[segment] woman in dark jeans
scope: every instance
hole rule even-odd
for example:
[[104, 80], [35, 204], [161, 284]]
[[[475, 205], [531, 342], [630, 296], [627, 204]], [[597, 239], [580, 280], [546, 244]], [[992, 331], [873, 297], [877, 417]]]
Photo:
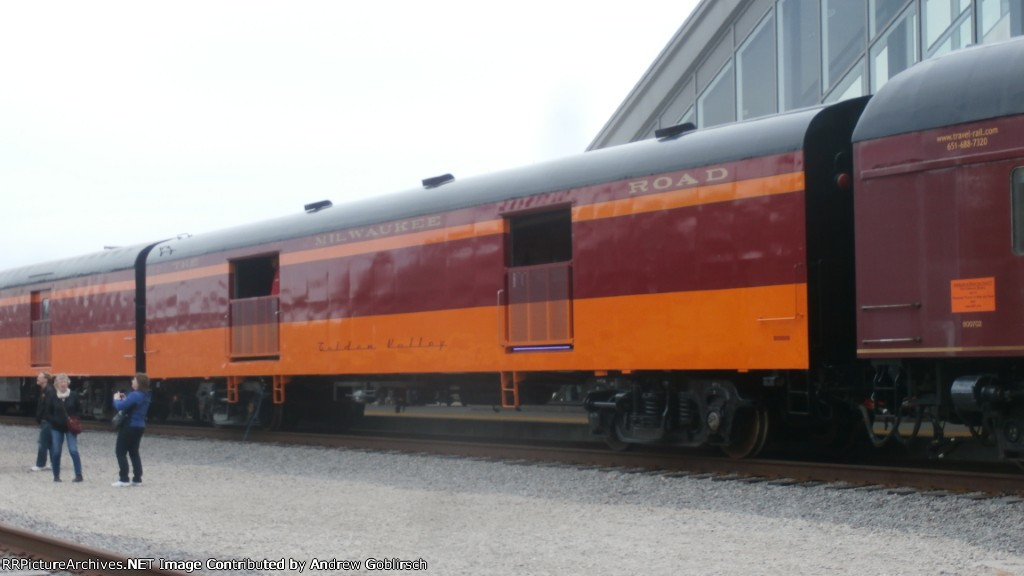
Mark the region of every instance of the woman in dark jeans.
[[[137, 373], [131, 383], [132, 391], [126, 395], [122, 392], [116, 393], [113, 399], [113, 405], [116, 410], [123, 411], [130, 413], [130, 417], [119, 429], [116, 441], [115, 452], [119, 468], [119, 479], [111, 486], [120, 487], [141, 485], [143, 469], [139, 451], [141, 440], [145, 430], [146, 418], [150, 404], [149, 377], [143, 373]], [[130, 483], [128, 474], [129, 468], [127, 464], [130, 456], [133, 475]]]
[[66, 440], [73, 464], [75, 475], [74, 482], [83, 482], [81, 461], [77, 444], [77, 436], [71, 433], [68, 428], [68, 417], [81, 417], [81, 403], [78, 394], [70, 389], [70, 380], [67, 374], [61, 373], [55, 378], [55, 392], [46, 397], [48, 405], [46, 412], [46, 417], [50, 424], [51, 438], [51, 459], [54, 482], [61, 482], [60, 471], [63, 446]]

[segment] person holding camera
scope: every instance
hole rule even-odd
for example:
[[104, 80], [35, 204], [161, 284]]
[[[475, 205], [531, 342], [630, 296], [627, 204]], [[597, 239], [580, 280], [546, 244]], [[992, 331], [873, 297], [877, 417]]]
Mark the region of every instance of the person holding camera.
[[[146, 374], [140, 372], [136, 374], [131, 383], [132, 391], [126, 395], [123, 391], [114, 394], [113, 401], [114, 409], [130, 414], [129, 420], [122, 425], [118, 431], [115, 447], [115, 453], [119, 468], [119, 479], [111, 485], [116, 487], [137, 486], [141, 485], [143, 470], [139, 449], [141, 441], [145, 428], [146, 419], [151, 400], [149, 378]], [[132, 473], [132, 479], [129, 483], [129, 457], [131, 461]]]

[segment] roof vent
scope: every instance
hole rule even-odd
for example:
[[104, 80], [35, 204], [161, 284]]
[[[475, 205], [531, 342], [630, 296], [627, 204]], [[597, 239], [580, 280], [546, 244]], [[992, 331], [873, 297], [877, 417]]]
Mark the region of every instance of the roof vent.
[[442, 175], [422, 180], [423, 188], [428, 189], [435, 188], [452, 181], [456, 178], [452, 174], [448, 173]]
[[304, 209], [306, 213], [314, 213], [319, 211], [334, 206], [330, 200], [323, 200], [320, 201], [304, 205]]
[[688, 122], [655, 130], [655, 137], [658, 139], [670, 138], [695, 130], [696, 128], [695, 124]]

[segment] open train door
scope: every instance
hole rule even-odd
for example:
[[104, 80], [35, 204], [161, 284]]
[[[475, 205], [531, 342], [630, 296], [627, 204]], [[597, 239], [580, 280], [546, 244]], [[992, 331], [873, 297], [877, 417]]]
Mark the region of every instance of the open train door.
[[570, 206], [508, 216], [506, 222], [508, 237], [504, 298], [499, 291], [499, 308], [504, 321], [499, 331], [500, 343], [510, 351], [566, 350], [571, 348], [573, 343], [572, 287], [572, 227]]

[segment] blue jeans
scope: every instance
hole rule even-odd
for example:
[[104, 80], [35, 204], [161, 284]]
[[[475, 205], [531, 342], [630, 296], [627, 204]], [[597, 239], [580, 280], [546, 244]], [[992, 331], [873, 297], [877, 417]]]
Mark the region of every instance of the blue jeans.
[[52, 429], [52, 449], [51, 456], [53, 475], [55, 479], [60, 478], [60, 465], [62, 453], [63, 443], [66, 437], [69, 452], [73, 461], [76, 477], [82, 476], [82, 469], [81, 462], [77, 445], [77, 437], [70, 433]]
[[37, 441], [38, 447], [36, 465], [39, 469], [45, 467], [47, 463], [47, 458], [52, 448], [52, 442], [51, 427], [49, 421], [43, 420], [40, 424], [39, 436]]

